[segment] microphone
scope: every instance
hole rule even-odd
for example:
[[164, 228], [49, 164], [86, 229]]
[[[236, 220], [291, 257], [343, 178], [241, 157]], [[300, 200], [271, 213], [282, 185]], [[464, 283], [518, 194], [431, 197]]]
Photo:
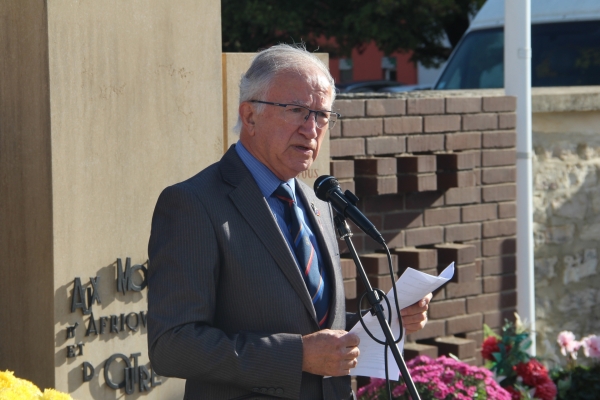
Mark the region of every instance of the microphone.
[[342, 193], [339, 183], [334, 176], [322, 175], [314, 182], [314, 188], [317, 198], [323, 201], [330, 202], [334, 209], [339, 213], [350, 219], [354, 223], [377, 242], [385, 246], [385, 241], [376, 228], [354, 204], [359, 200], [351, 191], [346, 191], [346, 194]]

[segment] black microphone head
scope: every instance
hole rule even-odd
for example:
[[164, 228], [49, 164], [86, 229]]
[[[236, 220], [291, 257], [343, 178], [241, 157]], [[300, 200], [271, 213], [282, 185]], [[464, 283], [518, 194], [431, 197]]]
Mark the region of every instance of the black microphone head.
[[333, 176], [325, 175], [321, 175], [314, 183], [314, 190], [317, 197], [318, 198], [323, 201], [328, 201], [328, 193], [331, 189], [340, 187], [339, 182]]

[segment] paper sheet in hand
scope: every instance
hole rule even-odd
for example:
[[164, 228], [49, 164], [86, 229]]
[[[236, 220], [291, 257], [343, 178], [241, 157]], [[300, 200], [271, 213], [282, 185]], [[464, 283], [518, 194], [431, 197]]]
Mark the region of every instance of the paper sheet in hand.
[[[454, 273], [454, 262], [447, 267], [437, 277], [409, 268], [405, 271], [395, 284], [398, 292], [398, 303], [401, 310], [415, 303], [451, 279]], [[350, 375], [374, 377], [385, 379], [385, 369], [383, 345], [372, 340], [359, 322], [350, 331], [360, 336], [360, 352], [357, 367], [350, 371]], [[376, 316], [369, 313], [362, 318], [367, 327], [377, 339], [384, 341], [384, 336]], [[400, 328], [395, 309], [393, 294], [393, 288], [387, 293], [392, 309], [392, 321], [390, 325], [395, 338], [399, 338]], [[390, 380], [399, 380], [399, 369], [390, 349], [388, 349], [388, 371]], [[387, 303], [382, 301], [385, 316], [388, 317]], [[404, 336], [403, 340], [398, 344], [399, 350], [403, 352]]]

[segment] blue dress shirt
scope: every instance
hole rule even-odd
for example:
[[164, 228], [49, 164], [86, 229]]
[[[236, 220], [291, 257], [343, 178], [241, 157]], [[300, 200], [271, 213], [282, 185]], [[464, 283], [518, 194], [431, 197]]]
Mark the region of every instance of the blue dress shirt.
[[[272, 171], [257, 159], [238, 141], [235, 147], [237, 153], [254, 178], [258, 186], [266, 200], [288, 245], [291, 252], [296, 260], [296, 263], [300, 271], [299, 264], [295, 254], [292, 238], [287, 223], [284, 218], [285, 207], [284, 203], [273, 195], [274, 192], [282, 182]], [[322, 259], [316, 237], [313, 232], [313, 228], [309, 218], [306, 217], [307, 209], [300, 198], [296, 197], [295, 190], [295, 177], [286, 182], [290, 187], [301, 212], [302, 221], [307, 229], [312, 244], [315, 250], [318, 260]], [[324, 284], [324, 290], [329, 291], [330, 288], [326, 271], [320, 260], [320, 270]]]

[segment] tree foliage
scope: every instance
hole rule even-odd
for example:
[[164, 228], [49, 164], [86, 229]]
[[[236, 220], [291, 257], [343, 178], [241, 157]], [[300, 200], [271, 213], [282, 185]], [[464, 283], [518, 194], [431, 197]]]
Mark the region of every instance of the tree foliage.
[[[353, 48], [363, 51], [370, 42], [374, 42], [387, 55], [397, 51], [404, 52], [413, 51], [412, 60], [428, 66], [435, 66], [447, 59], [451, 51], [468, 27], [470, 19], [479, 9], [486, 0], [301, 0], [222, 0], [222, 28], [223, 52], [253, 52], [276, 43], [306, 42], [307, 48], [330, 52], [334, 56], [350, 57]], [[445, 37], [452, 47], [445, 46]]]

